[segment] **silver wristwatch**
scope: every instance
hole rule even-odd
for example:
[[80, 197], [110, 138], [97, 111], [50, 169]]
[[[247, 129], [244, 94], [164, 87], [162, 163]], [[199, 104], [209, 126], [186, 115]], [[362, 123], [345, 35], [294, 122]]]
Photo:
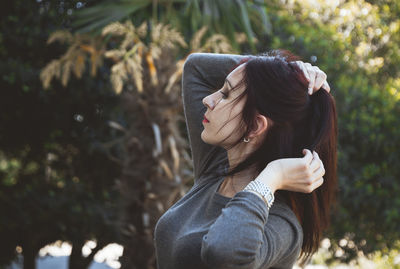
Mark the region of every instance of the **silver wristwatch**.
[[274, 195], [271, 189], [265, 184], [258, 180], [253, 180], [242, 190], [247, 191], [254, 191], [260, 194], [264, 199], [267, 205], [268, 209], [270, 209], [274, 201]]

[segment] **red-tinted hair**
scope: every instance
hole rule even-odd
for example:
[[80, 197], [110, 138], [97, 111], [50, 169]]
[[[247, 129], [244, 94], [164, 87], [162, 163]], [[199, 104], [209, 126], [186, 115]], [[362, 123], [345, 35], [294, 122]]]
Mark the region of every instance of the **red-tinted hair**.
[[235, 89], [244, 83], [245, 90], [233, 101], [238, 102], [242, 97], [247, 96], [242, 113], [242, 127], [246, 130], [243, 134], [230, 148], [240, 143], [247, 136], [254, 126], [257, 113], [266, 116], [269, 122], [267, 134], [261, 146], [239, 164], [225, 172], [219, 171], [219, 175], [230, 176], [253, 166], [260, 172], [264, 169], [269, 162], [282, 158], [290, 158], [303, 157], [302, 150], [306, 148], [317, 152], [324, 165], [325, 170], [324, 183], [311, 193], [303, 193], [280, 190], [276, 191], [283, 194], [292, 210], [296, 215], [303, 228], [303, 242], [301, 256], [303, 266], [318, 249], [323, 231], [329, 226], [331, 208], [334, 204], [336, 198], [337, 184], [336, 166], [337, 160], [337, 118], [335, 101], [331, 94], [322, 89], [311, 95], [308, 94], [308, 82], [303, 72], [293, 61], [301, 59], [286, 50], [281, 49], [245, 58], [236, 67], [245, 62], [242, 82], [234, 86]]

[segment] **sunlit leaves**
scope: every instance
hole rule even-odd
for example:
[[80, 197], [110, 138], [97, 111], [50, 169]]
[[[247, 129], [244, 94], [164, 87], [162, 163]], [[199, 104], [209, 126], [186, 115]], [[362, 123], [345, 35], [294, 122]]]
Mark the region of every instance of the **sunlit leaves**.
[[[400, 175], [398, 150], [400, 146], [400, 110], [399, 93], [400, 85], [397, 81], [400, 75], [400, 37], [398, 30], [400, 9], [396, 7], [396, 1], [282, 1], [275, 1], [272, 9], [274, 36], [271, 43], [272, 48], [286, 47], [303, 56], [305, 61], [310, 61], [314, 55], [318, 58], [316, 65], [326, 72], [337, 103], [339, 130], [338, 166], [340, 187], [339, 192], [339, 210], [334, 215], [331, 230], [329, 234], [332, 245], [330, 250], [333, 254], [338, 251], [343, 255], [333, 257], [347, 263], [362, 251], [366, 254], [385, 246], [393, 246], [394, 241], [387, 238], [399, 238], [399, 215], [394, 213], [398, 208], [400, 201], [397, 194], [400, 189], [398, 179]], [[355, 247], [340, 246], [339, 242], [347, 234], [351, 234]]]

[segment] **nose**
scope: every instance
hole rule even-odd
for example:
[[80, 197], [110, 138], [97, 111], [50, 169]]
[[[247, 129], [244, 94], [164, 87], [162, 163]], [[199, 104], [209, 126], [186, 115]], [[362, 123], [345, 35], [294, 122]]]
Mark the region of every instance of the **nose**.
[[217, 98], [217, 94], [216, 94], [217, 92], [214, 93], [209, 95], [203, 98], [202, 103], [203, 101], [204, 106], [208, 107], [211, 110], [213, 110], [218, 102]]

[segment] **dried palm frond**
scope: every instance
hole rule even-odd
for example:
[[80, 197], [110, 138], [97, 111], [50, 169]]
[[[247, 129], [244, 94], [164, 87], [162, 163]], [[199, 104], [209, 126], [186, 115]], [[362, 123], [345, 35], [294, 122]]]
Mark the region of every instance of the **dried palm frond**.
[[193, 37], [190, 43], [190, 46], [193, 51], [198, 51], [200, 49], [201, 45], [201, 40], [205, 34], [208, 29], [208, 27], [206, 26], [204, 26], [196, 32]]
[[141, 55], [137, 54], [135, 54], [131, 57], [126, 58], [125, 63], [126, 61], [126, 68], [127, 72], [133, 76], [133, 79], [139, 93], [141, 93], [143, 90], [142, 69], [143, 71], [142, 64], [142, 59]]
[[[85, 55], [82, 53], [77, 53], [75, 58], [74, 65], [74, 70], [73, 68], [74, 73], [77, 78], [81, 78], [85, 67]], [[70, 60], [73, 61], [73, 60], [74, 59]]]
[[109, 50], [105, 52], [104, 56], [107, 58], [111, 58], [114, 62], [117, 62], [120, 58], [124, 57], [123, 56], [126, 52], [126, 50], [114, 49], [113, 50]]
[[160, 55], [162, 49], [174, 48], [178, 43], [181, 47], [187, 47], [187, 45], [182, 36], [179, 32], [169, 26], [170, 25], [157, 24], [154, 28], [151, 34], [152, 37], [152, 41], [150, 45], [150, 48], [152, 48], [152, 55], [154, 59], [158, 59]]
[[72, 71], [77, 78], [81, 78], [85, 69], [86, 58], [89, 58], [89, 62], [91, 63], [91, 75], [95, 77], [97, 68], [103, 65], [102, 59], [103, 59], [104, 50], [98, 39], [94, 39], [88, 36], [81, 35], [77, 34], [73, 35], [67, 31], [56, 31], [49, 36], [47, 43], [49, 44], [58, 41], [63, 43], [66, 42], [71, 44], [67, 51], [60, 59], [54, 60], [48, 64], [41, 70], [40, 77], [44, 90], [50, 87], [51, 80], [54, 78], [61, 79], [62, 85], [67, 86]]
[[166, 161], [162, 159], [160, 159], [159, 162], [159, 164], [163, 169], [168, 178], [168, 179], [172, 180], [174, 178], [173, 173], [169, 167]]
[[46, 89], [50, 86], [50, 83], [53, 77], [60, 78], [61, 70], [61, 61], [59, 60], [53, 60], [45, 66], [40, 73], [40, 78], [42, 82], [43, 87]]
[[168, 81], [168, 83], [165, 89], [165, 93], [168, 94], [172, 88], [175, 83], [179, 80], [181, 76], [183, 71], [183, 67], [185, 60], [186, 59], [180, 59], [176, 64], [176, 70], [170, 77]]
[[171, 155], [173, 160], [173, 169], [175, 174], [178, 174], [179, 169], [179, 165], [180, 161], [179, 154], [178, 152], [176, 143], [174, 137], [170, 135], [169, 138], [169, 142], [171, 151]]
[[73, 67], [73, 62], [71, 61], [66, 61], [62, 67], [62, 79], [61, 77], [62, 85], [65, 86], [66, 86], [68, 82], [70, 76], [71, 70]]
[[218, 34], [214, 34], [214, 35], [207, 39], [204, 45], [200, 47], [200, 51], [214, 52], [219, 53], [232, 53], [233, 51], [232, 47], [230, 44], [229, 40], [223, 35]]
[[103, 28], [102, 33], [103, 36], [108, 34], [115, 35], [125, 35], [129, 29], [130, 28], [134, 28], [134, 27], [130, 21], [126, 21], [125, 25], [119, 22], [116, 22], [109, 24]]
[[148, 52], [146, 54], [146, 59], [145, 57], [148, 67], [151, 78], [151, 82], [154, 86], [158, 84], [157, 71], [154, 62], [153, 57], [151, 56], [152, 54], [151, 47]]
[[112, 66], [111, 71], [111, 83], [114, 90], [118, 95], [122, 90], [123, 86], [123, 82], [127, 77], [127, 75], [126, 70], [124, 66], [124, 62], [120, 62]]
[[[125, 61], [125, 69], [124, 76], [113, 73], [115, 83], [113, 85], [119, 87], [114, 89], [115, 93], [120, 93], [124, 83], [128, 82], [129, 77], [132, 77], [133, 81], [139, 93], [143, 93], [143, 84], [142, 75], [143, 69], [142, 65], [143, 57], [147, 64], [150, 74], [150, 78], [153, 85], [157, 85], [158, 83], [157, 72], [154, 61], [160, 57], [162, 49], [175, 48], [177, 44], [178, 44], [184, 47], [187, 45], [180, 33], [173, 29], [168, 25], [158, 24], [152, 29], [151, 36], [151, 42], [147, 46], [141, 39], [147, 36], [147, 27], [145, 23], [142, 23], [137, 29], [129, 20], [123, 24], [118, 22], [110, 24], [103, 29], [102, 35], [108, 35], [106, 34], [123, 36], [123, 39], [118, 49], [114, 49], [106, 52], [105, 56], [113, 59], [117, 65], [119, 61]], [[122, 74], [122, 70], [119, 68], [114, 70]]]
[[74, 38], [72, 34], [68, 31], [64, 30], [56, 30], [58, 31], [53, 32], [47, 41], [47, 44], [50, 44], [56, 41], [58, 41], [61, 43], [72, 43]]

